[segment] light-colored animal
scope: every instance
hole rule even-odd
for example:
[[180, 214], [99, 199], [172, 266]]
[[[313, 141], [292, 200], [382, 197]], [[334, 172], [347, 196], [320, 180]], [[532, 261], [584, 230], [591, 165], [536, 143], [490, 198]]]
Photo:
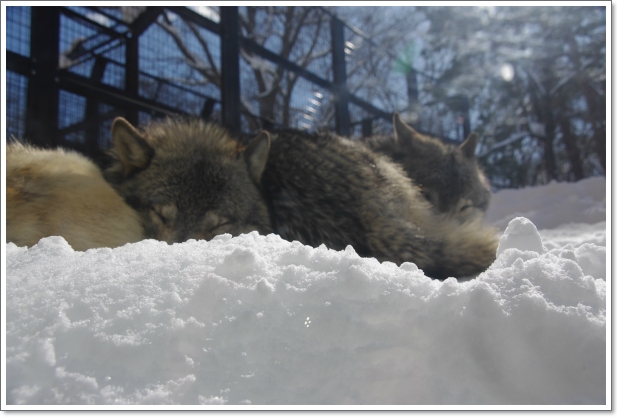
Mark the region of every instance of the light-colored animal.
[[41, 238], [51, 236], [61, 236], [76, 250], [82, 251], [92, 248], [121, 246], [127, 243], [136, 242], [143, 238], [142, 226], [138, 215], [104, 179], [98, 167], [87, 158], [76, 152], [59, 149], [47, 150], [14, 142], [7, 145], [6, 183], [6, 215], [7, 221], [6, 230], [7, 242], [12, 242], [19, 246], [31, 246], [37, 243]]
[[430, 276], [442, 279], [452, 276], [469, 276], [485, 270], [495, 259], [497, 239], [493, 230], [476, 221], [460, 223], [435, 211], [399, 165], [356, 142], [334, 135], [314, 135], [292, 130], [269, 134], [263, 131], [245, 147], [223, 128], [197, 120], [170, 120], [152, 123], [139, 131], [121, 117], [114, 121], [112, 128], [115, 161], [105, 173], [106, 178], [134, 209], [141, 214], [147, 237], [179, 243], [191, 238], [210, 239], [220, 233], [239, 234], [254, 230], [264, 234], [274, 231], [284, 238], [316, 247], [322, 244], [338, 251], [351, 244], [359, 255], [397, 263], [414, 262]]

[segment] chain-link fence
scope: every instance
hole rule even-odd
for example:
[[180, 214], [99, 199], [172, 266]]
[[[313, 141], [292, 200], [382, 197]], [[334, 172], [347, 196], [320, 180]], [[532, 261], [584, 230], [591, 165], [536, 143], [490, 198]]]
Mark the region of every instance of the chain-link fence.
[[[444, 138], [462, 140], [469, 130], [465, 96], [460, 103], [433, 102], [418, 74], [394, 81], [407, 86], [407, 106], [395, 109], [366, 81], [379, 49], [363, 34], [320, 7], [300, 8], [305, 22], [286, 35], [288, 20], [283, 8], [271, 8], [270, 14], [250, 7], [99, 7], [31, 7], [9, 6], [7, 10], [7, 115], [6, 134], [43, 146], [67, 146], [93, 156], [110, 145], [110, 126], [114, 117], [123, 116], [135, 125], [172, 114], [191, 115], [218, 122], [235, 131], [249, 133], [261, 128], [272, 129], [287, 127], [311, 131], [332, 130], [346, 136], [357, 136], [392, 133], [390, 122], [393, 110], [408, 111], [414, 107], [414, 100], [426, 101], [415, 126]], [[269, 28], [274, 33], [283, 32], [283, 36], [271, 36], [264, 31]], [[416, 94], [408, 84], [418, 83]], [[364, 64], [352, 66], [353, 59]], [[290, 47], [292, 35], [296, 43]]]

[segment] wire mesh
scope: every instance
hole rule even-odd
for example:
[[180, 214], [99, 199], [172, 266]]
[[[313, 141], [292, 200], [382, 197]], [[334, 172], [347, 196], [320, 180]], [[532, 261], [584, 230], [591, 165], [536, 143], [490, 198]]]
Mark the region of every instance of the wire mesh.
[[108, 149], [112, 147], [111, 134], [111, 127], [113, 122], [113, 118], [109, 118], [111, 119], [104, 120], [99, 124], [98, 131], [97, 144], [99, 149]]
[[[352, 94], [380, 109], [390, 112], [403, 108], [407, 105], [408, 98], [406, 92], [405, 76], [393, 70], [393, 59], [389, 52], [372, 44], [354, 31], [345, 26], [344, 31], [346, 63], [347, 87]], [[351, 109], [352, 120], [365, 117], [358, 114]]]
[[[138, 47], [139, 78], [138, 93], [140, 97], [164, 108], [221, 122], [221, 40], [218, 34], [182, 18], [168, 9], [140, 35]], [[315, 132], [335, 130], [335, 96], [329, 89], [317, 85], [283, 65], [260, 56], [259, 51], [240, 50], [241, 130], [249, 133], [265, 127], [281, 128], [286, 127]], [[99, 83], [121, 90], [126, 88], [127, 36], [131, 25], [146, 6], [71, 6], [61, 8], [59, 43], [59, 67], [86, 78], [91, 87]], [[333, 63], [330, 15], [319, 7], [243, 7], [239, 8], [242, 33], [256, 43], [327, 81], [333, 82]], [[397, 111], [411, 112], [405, 75], [392, 70], [392, 62], [385, 58], [386, 53], [346, 26], [344, 32], [347, 86], [351, 94], [387, 112]], [[114, 117], [138, 110], [138, 123], [144, 124], [155, 118], [164, 117], [165, 113], [127, 101], [125, 106], [108, 96], [114, 107], [105, 102], [105, 96], [88, 89], [83, 91], [60, 91], [58, 113], [59, 143], [95, 143], [100, 148], [109, 148], [111, 123]], [[419, 103], [416, 127], [443, 136], [458, 138], [462, 135], [461, 110], [455, 102], [440, 102], [430, 81], [418, 79]], [[7, 73], [7, 134], [24, 135], [28, 74]], [[25, 56], [30, 55], [30, 7], [7, 7], [7, 49]], [[359, 137], [367, 133], [367, 120], [371, 120], [373, 134], [392, 134], [392, 124], [358, 105], [349, 103], [351, 136]], [[219, 7], [189, 6], [191, 10], [216, 23], [220, 22]], [[389, 74], [381, 79], [378, 74]], [[92, 104], [99, 106], [93, 111]]]
[[316, 75], [326, 80], [332, 80], [331, 38], [329, 22], [330, 18], [317, 7], [307, 6], [285, 7], [279, 6], [275, 7], [239, 7], [242, 34], [266, 49], [312, 72]]
[[[59, 90], [59, 97], [58, 128], [63, 129], [85, 121], [85, 113], [87, 101], [85, 97], [75, 94], [69, 92], [64, 90]], [[62, 139], [66, 141], [70, 142], [85, 143], [85, 134], [84, 130], [67, 132]]]
[[90, 45], [96, 39], [98, 34], [95, 30], [72, 18], [62, 14], [60, 18], [59, 55], [59, 67], [62, 69], [68, 69], [69, 71], [85, 77], [89, 77], [94, 63], [92, 56], [87, 53]]
[[6, 50], [25, 56], [30, 56], [30, 38], [31, 16], [31, 8], [26, 6], [7, 6], [6, 11]]
[[[140, 70], [147, 75], [167, 80], [171, 83], [187, 87], [196, 94], [207, 96], [220, 100], [220, 90], [218, 86], [220, 82], [221, 61], [220, 56], [220, 40], [218, 36], [207, 30], [184, 20], [174, 13], [166, 10], [163, 15], [140, 36], [139, 45], [140, 54], [139, 59]], [[152, 83], [152, 79], [146, 77], [144, 84]]]
[[28, 78], [19, 74], [10, 71], [6, 71], [6, 98], [7, 102], [6, 123], [6, 130], [7, 138], [14, 136], [21, 139], [25, 133], [25, 123], [27, 96]]
[[242, 59], [240, 64], [242, 104], [244, 110], [253, 117], [248, 117], [250, 131], [254, 130], [260, 125], [272, 125], [276, 127], [287, 127], [311, 131], [315, 131], [329, 126], [334, 114], [331, 93], [327, 90], [316, 85], [294, 72], [281, 69], [274, 64], [262, 59], [257, 65], [255, 56], [251, 62], [254, 66]]
[[101, 80], [102, 83], [121, 89], [125, 89], [125, 76], [126, 74], [124, 66], [112, 62], [108, 62], [103, 76]]

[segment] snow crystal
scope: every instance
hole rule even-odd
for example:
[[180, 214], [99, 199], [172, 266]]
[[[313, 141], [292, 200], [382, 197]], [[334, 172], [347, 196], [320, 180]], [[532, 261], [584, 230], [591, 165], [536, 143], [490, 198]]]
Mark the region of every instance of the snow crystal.
[[[588, 208], [600, 209], [597, 182], [592, 185], [571, 184], [581, 211], [571, 219], [556, 201], [529, 199], [528, 206], [513, 192], [514, 212], [509, 215], [498, 198], [499, 211], [486, 215], [499, 223], [508, 217], [494, 264], [475, 279], [459, 282], [452, 277], [442, 282], [428, 278], [414, 263], [395, 264], [359, 257], [351, 247], [338, 251], [288, 242], [275, 235], [248, 234], [174, 244], [148, 240], [113, 249], [101, 248], [76, 253], [61, 236], [45, 238], [29, 249], [6, 243], [6, 402], [12, 410], [26, 404], [192, 404], [196, 406], [242, 407], [260, 405], [370, 405], [477, 404], [481, 405], [546, 404], [607, 405], [606, 388], [606, 269], [605, 238], [578, 241], [576, 235], [569, 236], [567, 244], [559, 245], [560, 235], [548, 235], [571, 221], [592, 226], [606, 219], [582, 214]], [[547, 190], [521, 189], [521, 195], [560, 196], [562, 184], [548, 184]], [[545, 208], [562, 221], [556, 230], [547, 227]], [[522, 217], [519, 212], [532, 213], [530, 218]]]

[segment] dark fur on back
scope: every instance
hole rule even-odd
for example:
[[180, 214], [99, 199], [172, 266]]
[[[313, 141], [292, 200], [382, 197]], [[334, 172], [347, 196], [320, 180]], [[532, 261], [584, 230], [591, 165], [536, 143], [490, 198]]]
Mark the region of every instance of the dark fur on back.
[[438, 212], [446, 214], [465, 220], [478, 216], [482, 217], [488, 207], [491, 195], [489, 184], [478, 164], [473, 152], [477, 142], [475, 132], [459, 147], [445, 144], [437, 138], [421, 134], [405, 124], [396, 113], [394, 117], [395, 136], [376, 136], [363, 139], [363, 143], [376, 152], [387, 156], [403, 167], [409, 177], [420, 187], [423, 194]]
[[323, 244], [330, 248], [340, 250], [351, 244], [359, 254], [397, 263], [414, 262], [430, 276], [443, 279], [449, 276], [468, 276], [485, 270], [494, 260], [497, 243], [494, 232], [473, 221], [462, 224], [437, 214], [401, 168], [387, 157], [373, 152], [359, 143], [333, 135], [313, 135], [296, 131], [282, 131], [273, 135], [272, 141], [264, 131], [245, 147], [222, 128], [199, 121], [170, 121], [148, 125], [140, 134], [123, 119], [114, 121], [113, 130], [116, 163], [107, 171], [106, 176], [128, 203], [142, 214], [149, 237], [179, 243], [192, 237], [208, 239], [221, 232], [236, 234], [256, 230], [263, 234], [274, 231], [283, 237], [316, 247]]

